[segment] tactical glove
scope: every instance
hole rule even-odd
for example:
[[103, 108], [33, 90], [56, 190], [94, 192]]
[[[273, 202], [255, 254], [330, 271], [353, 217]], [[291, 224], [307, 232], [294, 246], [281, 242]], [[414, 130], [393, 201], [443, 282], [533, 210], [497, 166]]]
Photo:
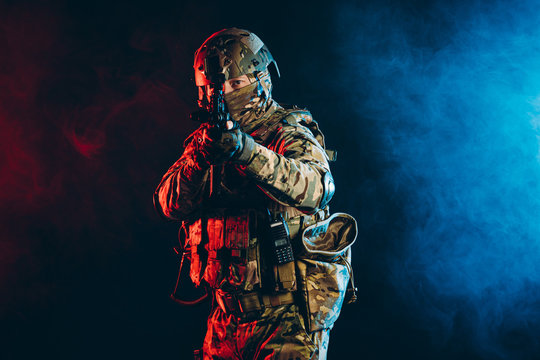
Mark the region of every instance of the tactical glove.
[[248, 135], [241, 131], [237, 124], [231, 129], [225, 131], [213, 126], [206, 126], [200, 137], [197, 140], [199, 144], [199, 150], [208, 164], [213, 165], [218, 165], [228, 161], [241, 162], [239, 163], [247, 162], [251, 156], [254, 146], [254, 140]]

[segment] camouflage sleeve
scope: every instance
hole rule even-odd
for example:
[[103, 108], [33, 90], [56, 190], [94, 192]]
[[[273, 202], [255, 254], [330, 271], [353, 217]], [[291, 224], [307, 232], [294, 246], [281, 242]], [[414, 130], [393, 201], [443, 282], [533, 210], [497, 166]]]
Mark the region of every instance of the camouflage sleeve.
[[175, 220], [182, 220], [191, 213], [197, 210], [201, 207], [205, 185], [208, 179], [209, 173], [209, 168], [204, 161], [201, 160], [196, 149], [196, 135], [199, 129], [186, 139], [185, 145], [185, 149], [182, 155], [169, 169], [163, 177], [155, 192], [154, 199], [154, 204], [157, 211], [163, 214], [167, 218]]
[[277, 129], [276, 136], [267, 147], [254, 143], [251, 155], [245, 165], [245, 173], [255, 179], [262, 190], [273, 199], [286, 206], [292, 206], [306, 213], [313, 213], [326, 206], [332, 195], [334, 186], [326, 154], [324, 150], [309, 130], [302, 125], [285, 123]]

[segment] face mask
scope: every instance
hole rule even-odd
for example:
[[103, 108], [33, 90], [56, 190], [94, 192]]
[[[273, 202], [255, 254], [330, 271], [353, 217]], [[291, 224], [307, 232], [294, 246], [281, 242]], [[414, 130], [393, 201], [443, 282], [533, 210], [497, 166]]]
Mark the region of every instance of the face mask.
[[249, 132], [255, 129], [258, 125], [264, 121], [264, 116], [274, 103], [271, 97], [271, 85], [269, 72], [264, 72], [252, 83], [240, 89], [236, 90], [224, 95], [228, 110], [232, 118], [237, 122], [244, 131]]

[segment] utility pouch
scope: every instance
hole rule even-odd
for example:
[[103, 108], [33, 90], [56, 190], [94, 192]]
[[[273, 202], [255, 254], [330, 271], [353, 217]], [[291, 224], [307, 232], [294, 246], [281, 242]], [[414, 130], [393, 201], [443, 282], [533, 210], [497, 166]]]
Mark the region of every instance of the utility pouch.
[[254, 211], [249, 211], [240, 215], [226, 216], [225, 237], [225, 246], [230, 252], [228, 279], [229, 284], [244, 291], [252, 291], [256, 286], [260, 286], [260, 276], [259, 253], [258, 240], [254, 235], [256, 232], [256, 216]]
[[224, 217], [219, 216], [217, 217], [207, 219], [206, 230], [208, 241], [208, 243], [204, 245], [207, 252], [207, 259], [203, 277], [206, 282], [213, 288], [219, 287], [224, 278], [224, 275], [222, 267], [222, 263], [224, 240], [224, 231], [225, 221]]
[[275, 285], [274, 291], [279, 292], [287, 292], [296, 291], [297, 287], [296, 274], [295, 264], [294, 261], [286, 263], [274, 265], [273, 269], [274, 273]]
[[316, 223], [306, 228], [302, 233], [302, 252], [296, 261], [299, 283], [299, 291], [304, 301], [304, 313], [307, 324], [306, 328], [312, 332], [332, 327], [339, 315], [344, 301], [352, 270], [350, 265], [351, 247], [357, 237], [357, 227], [355, 219], [350, 215], [342, 213], [335, 213], [325, 220]]
[[200, 219], [188, 226], [186, 235], [187, 237], [185, 246], [185, 250], [189, 250], [190, 256], [190, 277], [192, 281], [196, 286], [200, 285], [203, 275], [204, 268], [202, 263], [204, 259], [201, 259], [201, 253], [199, 250], [199, 246], [202, 246], [201, 242], [202, 240], [202, 220]]

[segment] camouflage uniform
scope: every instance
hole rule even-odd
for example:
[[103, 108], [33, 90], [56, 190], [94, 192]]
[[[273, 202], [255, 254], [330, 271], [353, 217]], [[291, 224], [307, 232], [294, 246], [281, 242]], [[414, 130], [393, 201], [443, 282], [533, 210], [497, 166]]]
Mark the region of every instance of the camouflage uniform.
[[[258, 220], [265, 209], [284, 215], [291, 230], [291, 239], [296, 254], [302, 254], [300, 237], [305, 229], [328, 217], [327, 204], [333, 193], [333, 182], [326, 153], [322, 145], [322, 136], [308, 111], [281, 108], [270, 96], [271, 85], [268, 72], [255, 70], [252, 84], [225, 96], [230, 113], [240, 125], [244, 139], [242, 155], [222, 164], [211, 166], [203, 158], [200, 147], [204, 140], [206, 125], [202, 125], [186, 139], [184, 152], [166, 173], [156, 191], [156, 206], [167, 218], [183, 221], [184, 235], [184, 250], [189, 254], [191, 262], [190, 275], [195, 284], [208, 283], [214, 290], [214, 308], [208, 320], [208, 328], [203, 349], [205, 359], [325, 359], [329, 333], [343, 303], [343, 287], [318, 281], [316, 272], [310, 279], [310, 255], [306, 252], [305, 263], [297, 263], [295, 267], [302, 277], [297, 285], [296, 274], [286, 281], [280, 272], [272, 271], [272, 254], [265, 253], [263, 228]], [[239, 312], [225, 300], [227, 296], [245, 299], [248, 295], [260, 305], [255, 310], [246, 308], [252, 301], [243, 302]], [[346, 284], [349, 280], [347, 270], [342, 265], [332, 271], [345, 274], [338, 281]], [[208, 196], [213, 171], [218, 172], [220, 181], [213, 185], [213, 196]], [[262, 45], [250, 40], [258, 49], [265, 49]], [[326, 231], [315, 231], [314, 236], [320, 236]], [[228, 77], [239, 75], [232, 69]], [[331, 320], [316, 321], [323, 314], [322, 318]], [[251, 68], [255, 61], [246, 62]], [[331, 305], [324, 305], [329, 298]]]
[[[309, 129], [299, 123], [304, 118], [311, 120], [307, 112], [298, 115], [295, 111], [287, 117], [288, 112], [272, 101], [259, 127], [253, 128], [250, 135], [254, 141], [252, 153], [245, 161], [223, 167], [222, 192], [221, 198], [214, 199], [213, 207], [239, 207], [246, 201], [248, 206], [255, 198], [260, 203], [284, 207], [296, 214], [303, 212], [314, 213], [320, 210], [321, 199], [328, 197], [324, 184], [332, 182], [326, 153]], [[184, 154], [166, 173], [157, 191], [159, 195], [159, 204], [166, 217], [177, 220], [182, 220], [202, 209], [205, 201], [205, 186], [209, 178], [209, 167], [200, 157], [197, 150], [204, 124], [186, 139]], [[261, 190], [275, 202], [270, 204], [267, 197], [261, 195]], [[263, 144], [263, 138], [268, 139]]]
[[249, 321], [224, 313], [219, 306], [215, 308], [208, 320], [208, 330], [204, 344], [205, 354], [208, 358], [215, 359], [223, 358], [228, 359], [325, 359], [327, 354], [321, 354], [320, 351], [326, 351], [327, 347], [329, 329], [317, 332], [313, 334], [307, 334], [303, 318], [299, 313], [298, 305], [293, 304], [272, 308], [265, 309], [257, 320]]

